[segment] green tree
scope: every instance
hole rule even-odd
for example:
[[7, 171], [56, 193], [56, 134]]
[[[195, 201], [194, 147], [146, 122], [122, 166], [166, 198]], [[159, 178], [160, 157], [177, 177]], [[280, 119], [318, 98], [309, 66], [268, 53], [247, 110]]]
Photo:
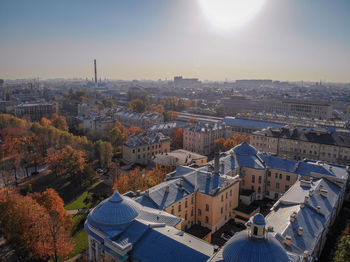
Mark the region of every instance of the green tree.
[[339, 244], [338, 242], [338, 247], [335, 255], [334, 262], [349, 262], [350, 260], [350, 235], [346, 235], [341, 238]]
[[99, 159], [100, 166], [103, 168], [109, 168], [110, 164], [112, 160], [113, 152], [113, 148], [110, 142], [106, 142], [101, 140], [98, 140], [95, 144], [95, 154], [97, 158], [98, 159]]
[[133, 111], [139, 113], [143, 113], [147, 109], [147, 105], [146, 102], [140, 99], [136, 99], [132, 100], [132, 101], [128, 103], [128, 107]]

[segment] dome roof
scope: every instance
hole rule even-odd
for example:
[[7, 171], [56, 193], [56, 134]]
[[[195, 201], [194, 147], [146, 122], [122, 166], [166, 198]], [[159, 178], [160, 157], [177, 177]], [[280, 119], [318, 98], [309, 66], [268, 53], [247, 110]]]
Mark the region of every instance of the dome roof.
[[256, 155], [258, 152], [255, 148], [248, 143], [249, 142], [244, 141], [244, 142], [240, 144], [233, 148], [233, 150], [236, 154], [241, 155]]
[[133, 200], [127, 197], [120, 195], [118, 191], [115, 191], [113, 195], [109, 198], [102, 202], [95, 208], [92, 211], [89, 215], [89, 221], [97, 225], [110, 226], [118, 226], [127, 224], [133, 221], [139, 214], [141, 210], [140, 204]]
[[264, 216], [262, 214], [258, 213], [259, 214], [254, 215], [252, 222], [254, 225], [261, 226], [265, 226], [266, 224], [266, 222]]
[[238, 233], [231, 238], [227, 243], [224, 248], [223, 253], [223, 257], [225, 262], [257, 262], [255, 261], [264, 262], [288, 262], [289, 260], [286, 252], [281, 245], [272, 235], [268, 233], [265, 238], [261, 239], [254, 238], [249, 236], [247, 229]]

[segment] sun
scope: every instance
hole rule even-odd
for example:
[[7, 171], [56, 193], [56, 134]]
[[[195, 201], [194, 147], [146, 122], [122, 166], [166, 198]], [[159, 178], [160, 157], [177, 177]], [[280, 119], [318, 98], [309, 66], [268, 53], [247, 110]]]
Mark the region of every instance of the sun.
[[197, 0], [202, 11], [204, 15], [209, 21], [213, 26], [226, 30], [238, 28], [242, 26], [247, 23], [256, 16], [265, 4], [266, 0]]

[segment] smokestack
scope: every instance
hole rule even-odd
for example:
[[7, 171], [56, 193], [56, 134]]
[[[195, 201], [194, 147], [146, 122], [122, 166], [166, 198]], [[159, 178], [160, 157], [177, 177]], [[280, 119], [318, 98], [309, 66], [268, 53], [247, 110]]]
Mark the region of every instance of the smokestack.
[[94, 66], [95, 80], [95, 84], [97, 84], [97, 70], [96, 59], [94, 59]]
[[217, 152], [215, 152], [214, 159], [214, 174], [218, 175], [219, 173], [219, 162], [220, 154]]

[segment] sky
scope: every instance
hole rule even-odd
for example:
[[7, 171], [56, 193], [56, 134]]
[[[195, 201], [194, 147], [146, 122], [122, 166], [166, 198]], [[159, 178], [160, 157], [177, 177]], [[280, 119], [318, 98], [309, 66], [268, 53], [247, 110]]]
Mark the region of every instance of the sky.
[[[195, 77], [205, 80], [268, 79], [296, 81], [317, 81], [350, 82], [350, 0], [97, 0], [0, 0], [0, 78], [8, 79], [27, 78], [93, 78], [93, 59], [97, 59], [98, 75], [103, 79], [171, 79], [178, 74], [184, 77]], [[255, 14], [249, 17], [244, 17], [245, 10]], [[249, 2], [248, 6], [242, 6], [242, 1]]]

